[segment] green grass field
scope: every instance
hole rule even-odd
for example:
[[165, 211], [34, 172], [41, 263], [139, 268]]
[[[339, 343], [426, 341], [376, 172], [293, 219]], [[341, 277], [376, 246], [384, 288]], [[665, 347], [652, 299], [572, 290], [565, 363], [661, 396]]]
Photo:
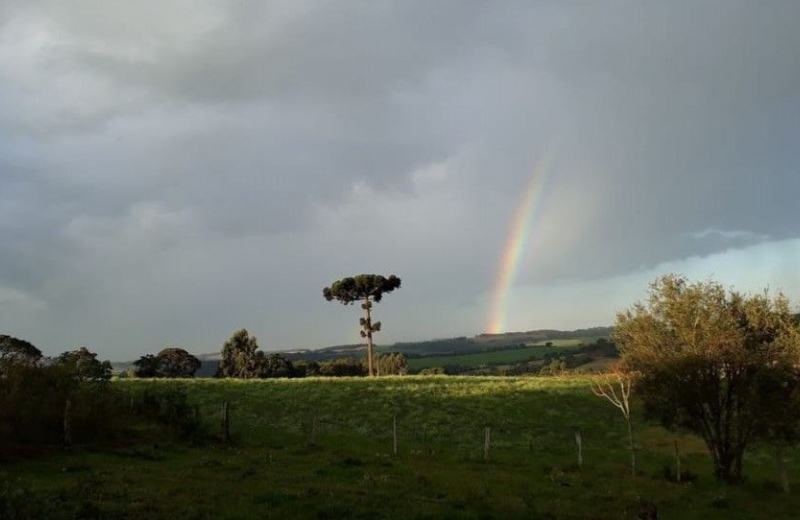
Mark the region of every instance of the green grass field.
[[[587, 378], [416, 377], [238, 381], [212, 380], [171, 381], [121, 380], [116, 383], [137, 390], [153, 385], [178, 385], [186, 388], [205, 418], [209, 433], [218, 434], [221, 403], [230, 402], [233, 444], [179, 445], [157, 442], [108, 450], [77, 449], [6, 462], [1, 467], [0, 517], [25, 518], [24, 503], [48, 508], [46, 518], [230, 518], [561, 518], [635, 518], [643, 500], [656, 503], [661, 518], [699, 519], [704, 518], [794, 518], [800, 506], [798, 494], [783, 495], [769, 450], [753, 450], [745, 460], [746, 483], [738, 486], [719, 485], [712, 479], [710, 461], [701, 442], [693, 436], [671, 434], [653, 424], [635, 421], [640, 474], [630, 477], [624, 420], [616, 409], [590, 393]], [[674, 465], [673, 441], [679, 441], [684, 471], [695, 476], [694, 482], [678, 484], [664, 477], [664, 469]], [[574, 430], [582, 431], [584, 467], [577, 468]], [[484, 461], [484, 428], [490, 427], [491, 447], [488, 461]], [[800, 467], [792, 450], [788, 467], [791, 478], [797, 475]], [[392, 417], [397, 419], [398, 451], [393, 452]], [[17, 505], [9, 514], [8, 504]]]
[[497, 365], [519, 363], [524, 361], [541, 359], [546, 355], [560, 352], [565, 353], [583, 344], [581, 340], [563, 339], [565, 340], [552, 340], [553, 345], [549, 347], [544, 346], [546, 342], [539, 342], [534, 346], [505, 350], [500, 350], [458, 355], [432, 356], [409, 359], [409, 369], [418, 370], [426, 368], [450, 366], [475, 367], [487, 365]]

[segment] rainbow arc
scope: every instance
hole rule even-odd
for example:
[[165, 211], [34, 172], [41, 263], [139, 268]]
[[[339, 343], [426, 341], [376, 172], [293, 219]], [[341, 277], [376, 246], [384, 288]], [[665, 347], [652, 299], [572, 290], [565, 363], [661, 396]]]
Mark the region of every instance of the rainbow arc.
[[509, 294], [517, 277], [520, 267], [521, 260], [526, 250], [533, 231], [534, 224], [540, 212], [545, 193], [549, 184], [551, 175], [550, 160], [551, 154], [546, 152], [534, 167], [528, 184], [522, 196], [512, 219], [506, 241], [500, 259], [495, 280], [491, 294], [490, 314], [487, 326], [487, 332], [494, 334], [505, 332]]

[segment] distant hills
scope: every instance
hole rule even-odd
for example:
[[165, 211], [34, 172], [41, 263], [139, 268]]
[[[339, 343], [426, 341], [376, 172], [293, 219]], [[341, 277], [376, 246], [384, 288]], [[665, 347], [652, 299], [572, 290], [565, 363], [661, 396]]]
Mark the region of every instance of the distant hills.
[[[550, 341], [575, 340], [585, 344], [591, 343], [601, 338], [608, 338], [613, 331], [613, 327], [595, 327], [568, 331], [545, 329], [497, 334], [484, 333], [473, 337], [455, 337], [412, 342], [398, 342], [393, 344], [376, 346], [378, 352], [400, 352], [411, 358], [461, 355], [515, 349], [537, 345]], [[289, 349], [276, 352], [292, 360], [323, 361], [339, 358], [364, 356], [366, 348], [362, 343], [330, 346], [316, 349]], [[212, 377], [216, 371], [220, 356], [220, 351], [196, 355], [202, 364], [197, 377]], [[115, 371], [125, 371], [133, 366], [133, 361], [119, 363], [113, 363]]]

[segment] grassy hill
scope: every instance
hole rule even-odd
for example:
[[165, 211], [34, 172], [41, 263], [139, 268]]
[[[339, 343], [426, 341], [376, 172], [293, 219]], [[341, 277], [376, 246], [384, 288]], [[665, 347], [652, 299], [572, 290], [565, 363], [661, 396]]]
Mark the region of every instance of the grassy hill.
[[[412, 359], [410, 366], [415, 369], [429, 367], [445, 366], [478, 367], [490, 364], [514, 363], [528, 359], [541, 359], [548, 351], [542, 350], [528, 351], [529, 347], [541, 346], [549, 342], [558, 347], [572, 347], [589, 344], [601, 338], [608, 338], [613, 329], [608, 326], [570, 331], [550, 330], [549, 329], [498, 334], [483, 334], [473, 337], [457, 337], [414, 342], [402, 342], [386, 345], [376, 345], [377, 353], [400, 352], [411, 358], [445, 356], [440, 359], [420, 361]], [[278, 352], [291, 360], [324, 361], [340, 358], [352, 357], [361, 358], [365, 356], [366, 348], [362, 343], [330, 346], [317, 349], [291, 349]], [[212, 377], [216, 372], [220, 356], [219, 352], [195, 354], [201, 362], [201, 367], [196, 377]], [[115, 373], [124, 372], [133, 367], [133, 361], [113, 363]], [[504, 350], [515, 351], [504, 354], [497, 353]]]
[[[112, 452], [92, 450], [57, 451], [40, 458], [20, 460], [0, 466], [0, 510], [10, 519], [6, 505], [24, 503], [47, 512], [46, 518], [308, 518], [564, 518], [634, 518], [652, 501], [662, 518], [741, 518], [760, 519], [793, 518], [800, 505], [800, 495], [781, 493], [771, 452], [755, 450], [745, 459], [747, 481], [739, 486], [719, 485], [711, 477], [711, 464], [702, 443], [695, 436], [675, 435], [635, 416], [639, 473], [630, 477], [624, 420], [612, 406], [591, 394], [587, 377], [538, 378], [454, 377], [390, 377], [377, 379], [363, 378], [241, 381], [219, 380], [168, 381], [134, 380], [117, 382], [136, 391], [178, 387], [186, 390], [191, 404], [199, 408], [209, 433], [218, 434], [220, 404], [230, 402], [233, 444], [166, 445], [160, 442], [137, 446], [121, 446]], [[680, 447], [685, 481], [677, 484], [672, 477], [674, 441]], [[796, 478], [800, 471], [799, 451], [789, 450], [789, 475]], [[577, 466], [574, 431], [582, 431], [584, 467]], [[486, 427], [490, 428], [490, 449], [485, 459], [484, 444]], [[393, 448], [393, 417], [398, 431], [397, 453]]]

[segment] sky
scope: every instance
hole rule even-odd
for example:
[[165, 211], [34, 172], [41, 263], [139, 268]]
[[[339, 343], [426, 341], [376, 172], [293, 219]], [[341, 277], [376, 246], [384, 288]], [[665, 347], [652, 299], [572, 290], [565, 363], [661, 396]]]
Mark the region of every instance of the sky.
[[321, 289], [339, 278], [367, 272], [401, 277], [403, 286], [376, 306], [375, 317], [383, 322], [379, 344], [494, 332], [612, 325], [617, 313], [645, 296], [648, 283], [661, 274], [681, 273], [693, 280], [715, 280], [743, 292], [780, 291], [800, 303], [800, 58], [800, 3], [792, 1], [512, 1], [240, 1], [4, 0], [0, 5], [0, 332], [29, 340], [50, 356], [85, 345], [105, 359], [126, 360], [173, 345], [198, 353], [215, 352], [235, 330], [246, 327], [266, 350], [358, 343], [359, 308], [325, 301]]

